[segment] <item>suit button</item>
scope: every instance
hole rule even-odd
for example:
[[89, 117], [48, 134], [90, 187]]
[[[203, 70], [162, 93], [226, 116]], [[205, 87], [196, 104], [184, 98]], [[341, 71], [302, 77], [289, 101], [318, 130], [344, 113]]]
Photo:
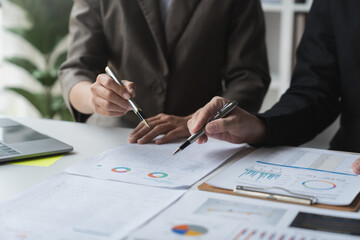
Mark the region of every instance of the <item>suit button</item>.
[[152, 88], [155, 93], [158, 94], [163, 94], [165, 91], [165, 89], [163, 85], [162, 84], [158, 84], [156, 83], [154, 84], [153, 84]]

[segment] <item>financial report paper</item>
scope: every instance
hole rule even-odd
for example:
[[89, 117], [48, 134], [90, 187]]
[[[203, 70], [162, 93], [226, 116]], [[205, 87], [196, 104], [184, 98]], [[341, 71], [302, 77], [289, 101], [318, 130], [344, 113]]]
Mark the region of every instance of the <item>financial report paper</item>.
[[80, 163], [65, 170], [67, 173], [98, 178], [159, 187], [180, 188], [188, 188], [197, 181], [218, 167], [233, 155], [247, 146], [245, 145], [233, 144], [217, 141], [210, 141], [205, 144], [192, 144], [185, 150], [173, 155], [173, 152], [178, 148], [179, 143], [166, 144], [162, 145], [150, 144], [143, 145], [135, 144], [125, 144], [121, 146], [87, 159]]
[[[359, 238], [358, 224], [360, 217], [359, 213], [345, 213], [314, 208], [254, 199], [204, 191], [198, 191], [190, 190], [180, 199], [153, 219], [147, 224], [130, 235], [129, 239], [145, 240], [156, 239], [172, 240], [191, 239], [206, 240], [210, 239], [249, 240], [277, 240], [281, 239], [302, 240], [354, 240]], [[334, 222], [334, 216], [341, 220], [336, 225], [343, 225], [334, 231], [325, 226]], [[305, 214], [307, 217], [299, 221], [299, 216]], [[342, 223], [341, 219], [346, 219]]]
[[[211, 179], [207, 183], [215, 187], [229, 189], [233, 189], [238, 185], [252, 187], [262, 188], [281, 187], [296, 193], [315, 196], [319, 203], [334, 205], [349, 205], [354, 199], [360, 191], [360, 176], [355, 174], [351, 168], [351, 164], [360, 156], [354, 154], [332, 151], [307, 148], [277, 147], [279, 148], [262, 148], [257, 150], [230, 166], [222, 172]], [[267, 192], [285, 194], [289, 194], [282, 191], [269, 189]]]
[[184, 194], [184, 190], [163, 189], [91, 178], [64, 174], [59, 174], [39, 184], [12, 200], [0, 205], [0, 239], [18, 239], [35, 240], [44, 239], [51, 240], [55, 239], [68, 240], [76, 239], [81, 240], [121, 239], [153, 217]]

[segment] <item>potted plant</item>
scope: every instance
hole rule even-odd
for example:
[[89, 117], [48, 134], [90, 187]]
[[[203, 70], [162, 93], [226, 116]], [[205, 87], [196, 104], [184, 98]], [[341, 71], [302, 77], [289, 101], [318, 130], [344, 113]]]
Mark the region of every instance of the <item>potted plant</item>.
[[68, 35], [68, 26], [69, 16], [73, 1], [71, 0], [8, 0], [12, 3], [20, 7], [24, 12], [30, 24], [30, 28], [18, 27], [7, 28], [6, 30], [20, 37], [32, 46], [35, 50], [39, 52], [43, 58], [45, 64], [45, 68], [40, 68], [30, 59], [15, 56], [4, 60], [21, 68], [30, 74], [41, 86], [44, 91], [38, 92], [31, 92], [25, 88], [17, 87], [7, 87], [7, 89], [16, 93], [24, 97], [38, 110], [42, 117], [47, 118], [59, 118], [63, 120], [73, 120], [65, 104], [62, 95], [53, 93], [53, 88], [58, 78], [58, 68], [66, 58], [66, 50], [59, 53], [55, 51], [58, 44]]

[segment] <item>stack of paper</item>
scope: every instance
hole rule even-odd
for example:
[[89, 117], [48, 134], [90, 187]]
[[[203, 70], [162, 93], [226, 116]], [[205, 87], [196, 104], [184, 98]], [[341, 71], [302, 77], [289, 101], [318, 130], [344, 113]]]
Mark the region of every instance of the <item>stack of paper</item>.
[[[352, 240], [359, 239], [360, 233], [360, 216], [353, 218], [354, 214], [335, 211], [330, 211], [333, 216], [326, 216], [329, 212], [325, 210], [253, 199], [236, 196], [200, 191], [189, 191], [175, 204], [171, 206], [149, 223], [131, 235], [130, 239], [140, 239], [144, 240], [159, 239], [164, 239], [168, 240], [175, 239], [196, 239], [263, 240], [278, 240], [282, 239], [303, 240], [307, 239], [318, 240]], [[307, 212], [316, 212], [317, 215], [312, 215]]]
[[212, 142], [208, 144], [199, 146], [191, 146], [186, 150], [172, 157], [173, 152], [179, 144], [159, 145], [136, 145], [127, 144], [86, 160], [79, 164], [66, 170], [66, 172], [56, 176], [32, 188], [18, 197], [6, 203], [0, 205], [0, 239], [24, 239], [28, 240], [49, 239], [82, 239], [86, 240], [105, 239], [118, 239], [123, 238], [152, 218], [179, 198], [186, 191], [181, 189], [167, 189], [158, 187], [187, 188], [216, 168], [240, 149], [239, 145]]

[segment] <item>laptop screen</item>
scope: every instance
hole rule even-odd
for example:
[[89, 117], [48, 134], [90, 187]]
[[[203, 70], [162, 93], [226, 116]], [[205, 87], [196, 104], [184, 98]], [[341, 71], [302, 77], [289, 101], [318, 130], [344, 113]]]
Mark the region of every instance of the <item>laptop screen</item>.
[[17, 143], [22, 142], [39, 140], [48, 138], [48, 136], [39, 133], [35, 131], [30, 128], [20, 125], [16, 125], [12, 126], [0, 127], [0, 142], [2, 142], [6, 144]]

